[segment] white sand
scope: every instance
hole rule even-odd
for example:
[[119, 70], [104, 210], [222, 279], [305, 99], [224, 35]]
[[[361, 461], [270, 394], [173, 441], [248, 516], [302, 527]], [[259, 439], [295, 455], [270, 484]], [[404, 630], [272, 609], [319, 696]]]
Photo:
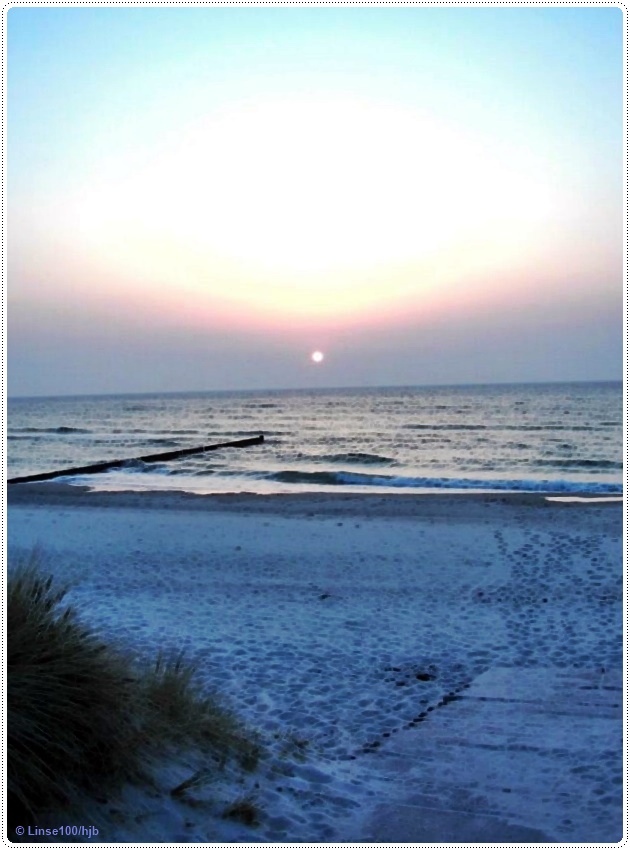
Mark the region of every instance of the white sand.
[[[223, 692], [244, 719], [262, 733], [270, 754], [252, 775], [226, 774], [197, 793], [197, 805], [173, 801], [166, 792], [201, 766], [193, 755], [164, 765], [157, 775], [162, 790], [155, 796], [130, 789], [124, 800], [101, 808], [101, 841], [175, 842], [546, 841], [619, 842], [622, 832], [620, 678], [622, 667], [622, 505], [551, 503], [538, 496], [201, 496], [93, 493], [50, 483], [9, 487], [8, 540], [10, 557], [40, 544], [56, 577], [76, 582], [71, 595], [84, 616], [106, 633], [152, 656], [159, 647], [187, 647], [208, 686]], [[436, 767], [423, 770], [421, 759], [438, 758], [438, 728], [457, 729], [460, 767], [479, 738], [479, 704], [492, 700], [492, 722], [508, 724], [507, 710], [520, 712], [561, 676], [565, 689], [584, 681], [586, 725], [558, 708], [563, 700], [547, 695], [539, 733], [525, 746], [500, 733], [475, 750], [475, 769], [463, 769], [442, 788]], [[219, 817], [226, 804], [243, 795], [254, 795], [260, 814], [257, 826], [246, 826]], [[547, 736], [539, 772], [534, 759], [524, 786], [518, 753], [530, 753], [545, 726]], [[514, 684], [533, 675], [531, 698], [513, 699]], [[587, 728], [597, 728], [599, 737], [586, 738]], [[521, 714], [508, 721], [520, 729]], [[585, 700], [595, 687], [599, 699]]]

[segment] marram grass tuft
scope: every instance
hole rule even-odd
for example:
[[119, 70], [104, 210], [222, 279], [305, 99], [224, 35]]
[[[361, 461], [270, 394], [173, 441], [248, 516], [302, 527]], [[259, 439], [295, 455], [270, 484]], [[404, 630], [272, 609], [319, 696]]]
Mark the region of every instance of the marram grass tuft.
[[155, 664], [137, 665], [124, 652], [103, 642], [77, 615], [74, 609], [64, 602], [68, 588], [55, 585], [53, 578], [42, 571], [38, 553], [9, 570], [7, 586], [7, 797], [9, 826], [35, 820], [42, 813], [62, 809], [85, 797], [99, 798], [145, 776], [144, 769], [151, 759], [163, 757], [174, 749], [203, 748], [219, 765], [235, 757], [245, 769], [254, 767], [260, 750], [255, 738], [247, 734], [238, 719], [215, 698], [207, 696], [195, 685], [194, 668], [180, 655], [159, 655]]

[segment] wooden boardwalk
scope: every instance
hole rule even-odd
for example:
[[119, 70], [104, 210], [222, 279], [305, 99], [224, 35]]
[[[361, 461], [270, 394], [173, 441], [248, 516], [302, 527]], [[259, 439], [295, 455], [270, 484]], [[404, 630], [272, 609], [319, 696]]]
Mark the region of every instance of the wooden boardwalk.
[[391, 791], [363, 823], [358, 841], [408, 843], [611, 843], [621, 841], [626, 832], [623, 805], [623, 683], [621, 671], [532, 668], [497, 668], [486, 671], [454, 700], [436, 709], [419, 725], [392, 736], [375, 758], [375, 766], [385, 783], [389, 775]]

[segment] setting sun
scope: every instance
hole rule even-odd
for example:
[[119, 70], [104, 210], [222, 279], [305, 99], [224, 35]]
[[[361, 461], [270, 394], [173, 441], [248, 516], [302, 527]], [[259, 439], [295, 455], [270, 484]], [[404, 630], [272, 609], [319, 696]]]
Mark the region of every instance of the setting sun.
[[[11, 359], [11, 389], [23, 393], [140, 385], [129, 363], [134, 363], [150, 386], [178, 389], [195, 381], [214, 386], [269, 386], [437, 381], [475, 380], [521, 378], [615, 375], [622, 347], [623, 249], [619, 227], [623, 194], [623, 14], [620, 8], [463, 8], [414, 5], [255, 7], [197, 4], [190, 7], [39, 7], [26, 4], [7, 11], [9, 195], [6, 212]], [[517, 365], [501, 355], [505, 341]]]
[[324, 359], [324, 354], [320, 351], [314, 351], [311, 355], [311, 360], [316, 364], [317, 364], [321, 363]]

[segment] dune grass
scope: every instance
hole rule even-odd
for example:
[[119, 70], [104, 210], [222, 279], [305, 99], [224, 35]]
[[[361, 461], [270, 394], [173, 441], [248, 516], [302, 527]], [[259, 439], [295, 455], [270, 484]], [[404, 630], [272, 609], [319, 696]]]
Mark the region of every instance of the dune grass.
[[242, 796], [235, 800], [225, 808], [222, 814], [222, 818], [238, 821], [248, 826], [253, 826], [257, 824], [259, 816], [259, 810], [254, 798], [250, 796]]
[[142, 702], [146, 736], [149, 742], [165, 742], [169, 745], [185, 746], [191, 742], [214, 755], [222, 765], [230, 758], [235, 758], [245, 770], [254, 770], [262, 749], [254, 733], [247, 730], [238, 718], [216, 693], [208, 694], [198, 685], [195, 678], [196, 668], [182, 653], [159, 653], [155, 663], [140, 670], [137, 680], [137, 690]]
[[65, 601], [67, 587], [59, 586], [43, 570], [38, 553], [9, 570], [7, 589], [7, 805], [9, 825], [37, 821], [38, 815], [73, 804], [78, 798], [100, 798], [128, 783], [145, 778], [147, 764], [173, 750], [204, 749], [218, 766], [234, 757], [249, 770], [254, 767], [260, 751], [257, 741], [216, 697], [208, 696], [196, 684], [194, 667], [180, 654], [160, 654], [154, 663], [139, 664], [128, 654], [100, 639]]

